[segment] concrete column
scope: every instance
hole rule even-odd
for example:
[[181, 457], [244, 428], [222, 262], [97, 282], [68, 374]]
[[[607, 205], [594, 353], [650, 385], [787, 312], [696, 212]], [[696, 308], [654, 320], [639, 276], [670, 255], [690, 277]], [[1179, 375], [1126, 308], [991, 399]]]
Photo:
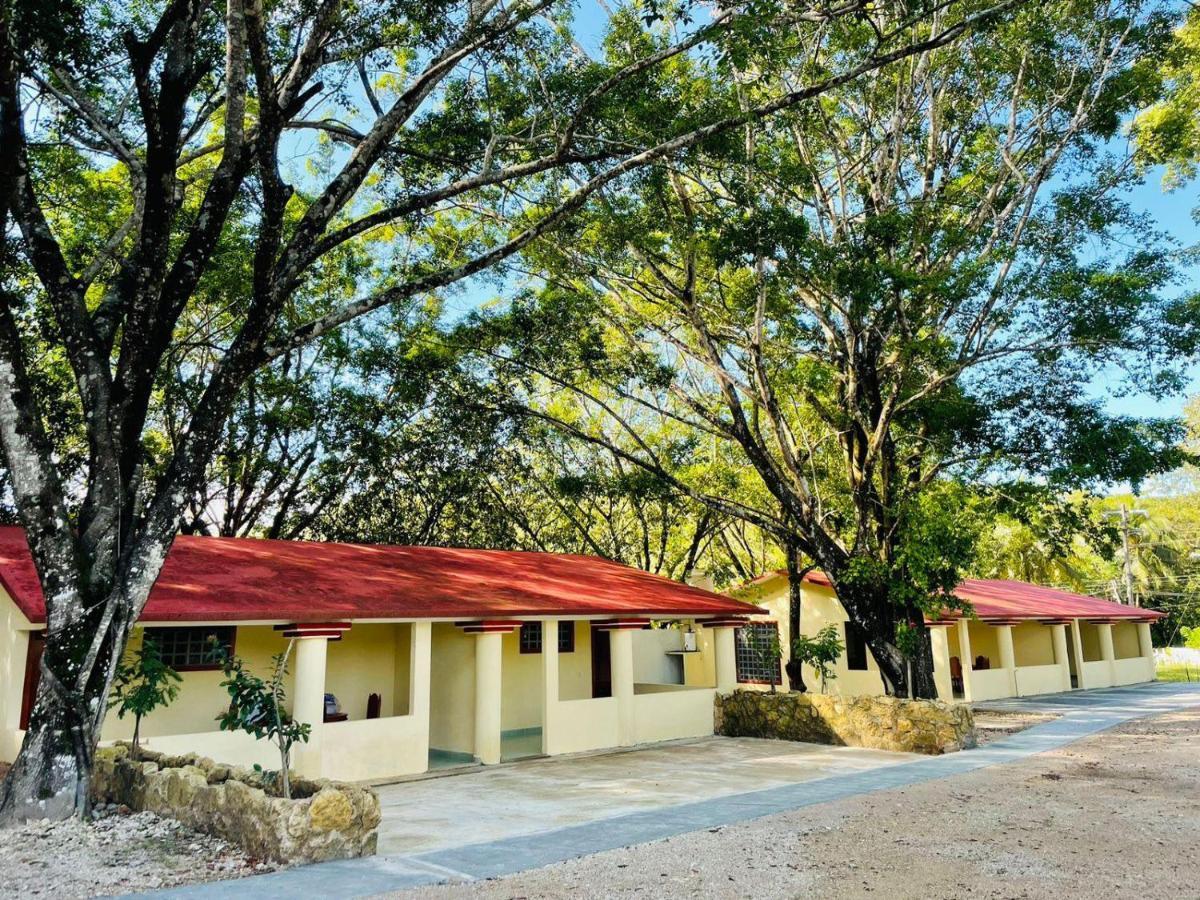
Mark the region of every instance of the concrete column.
[[484, 632], [476, 634], [475, 657], [475, 702], [474, 741], [475, 755], [483, 765], [500, 763], [501, 753], [502, 659], [502, 632]]
[[431, 711], [430, 695], [431, 689], [431, 623], [427, 621], [412, 623], [410, 633], [410, 666], [408, 711], [415, 721], [422, 724], [424, 751], [424, 758], [428, 759]]
[[1066, 624], [1053, 624], [1049, 626], [1052, 631], [1053, 655], [1055, 664], [1060, 667], [1062, 690], [1067, 691], [1071, 689], [1070, 665], [1066, 635]]
[[1151, 627], [1150, 623], [1143, 622], [1137, 623], [1139, 650], [1140, 655], [1148, 661], [1153, 668], [1154, 658], [1154, 653], [1153, 649]]
[[1137, 623], [1139, 648], [1139, 652], [1145, 661], [1147, 680], [1156, 680], [1156, 668], [1150, 623]]
[[1082, 641], [1081, 632], [1078, 619], [1071, 619], [1071, 631], [1078, 681], [1078, 686], [1081, 690], [1092, 686], [1085, 679]]
[[543, 680], [542, 703], [542, 752], [548, 756], [556, 752], [557, 729], [555, 719], [555, 715], [559, 697], [559, 666], [558, 621], [542, 620], [542, 664]]
[[997, 639], [1001, 668], [1007, 671], [1010, 696], [1017, 696], [1016, 668], [1015, 657], [1011, 625], [997, 625]]
[[737, 685], [735, 638], [735, 627], [716, 627], [712, 629], [715, 653], [715, 672], [716, 690], [723, 692], [732, 691]]
[[1097, 625], [1102, 660], [1108, 663], [1109, 673], [1109, 685], [1116, 684], [1115, 655], [1111, 623], [1101, 623]]
[[973, 700], [972, 682], [973, 662], [973, 655], [970, 638], [968, 619], [960, 618], [957, 622], [960, 658], [962, 666], [963, 686], [963, 700], [969, 702]]
[[934, 666], [934, 676], [938, 697], [947, 702], [954, 700], [950, 670], [949, 625], [930, 625], [929, 629]]
[[308, 742], [296, 744], [293, 749], [293, 767], [298, 774], [312, 778], [322, 777], [322, 739], [324, 727], [324, 702], [328, 636], [301, 636], [296, 638], [296, 645], [294, 649], [295, 675], [292, 709], [292, 715], [295, 721], [309, 724], [311, 728]]
[[618, 706], [618, 737], [620, 746], [630, 746], [636, 742], [634, 708], [633, 631], [625, 629], [615, 629], [610, 632], [611, 673], [613, 694]]

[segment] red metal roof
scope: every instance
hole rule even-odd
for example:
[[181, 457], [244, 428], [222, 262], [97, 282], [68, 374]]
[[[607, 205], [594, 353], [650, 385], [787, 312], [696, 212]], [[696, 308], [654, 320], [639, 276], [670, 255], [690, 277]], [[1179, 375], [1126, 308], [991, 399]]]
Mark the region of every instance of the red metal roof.
[[[746, 603], [597, 557], [529, 552], [180, 536], [175, 541], [141, 618], [146, 622], [275, 620], [309, 622], [343, 619], [402, 618], [474, 618], [499, 616], [616, 615], [642, 614], [672, 616], [746, 614]], [[45, 622], [43, 596], [22, 528], [0, 525], [0, 582], [30, 622]]]
[[[975, 615], [984, 620], [1044, 620], [1062, 618], [1140, 620], [1144, 621], [1161, 618], [1165, 613], [1024, 582], [1009, 580], [972, 580], [964, 580], [955, 590], [955, 594], [972, 605]], [[831, 581], [823, 572], [813, 571], [804, 576], [806, 582], [831, 587]], [[754, 584], [776, 577], [786, 577], [786, 571], [777, 571], [757, 578], [748, 584]], [[946, 617], [956, 617], [959, 613], [949, 610]]]

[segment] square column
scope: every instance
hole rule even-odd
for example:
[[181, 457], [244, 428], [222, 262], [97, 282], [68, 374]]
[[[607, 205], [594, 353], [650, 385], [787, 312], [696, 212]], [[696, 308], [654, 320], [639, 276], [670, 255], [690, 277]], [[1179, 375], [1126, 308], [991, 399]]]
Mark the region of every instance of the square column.
[[1071, 619], [1071, 630], [1078, 681], [1078, 687], [1081, 689], [1092, 687], [1086, 681], [1084, 667], [1082, 637], [1078, 619]]
[[957, 622], [960, 659], [962, 669], [963, 689], [963, 700], [969, 702], [973, 699], [972, 685], [973, 657], [971, 645], [968, 620], [960, 617]]
[[1139, 652], [1146, 662], [1149, 680], [1156, 680], [1156, 668], [1152, 641], [1151, 626], [1148, 622], [1137, 622]]
[[938, 697], [947, 702], [954, 700], [950, 666], [949, 631], [950, 623], [939, 623], [928, 624], [934, 667], [934, 679]]
[[428, 621], [412, 622], [410, 634], [410, 666], [408, 712], [421, 725], [424, 736], [424, 756], [428, 759], [431, 710], [431, 623]]
[[286, 638], [295, 641], [294, 654], [294, 683], [291, 714], [294, 721], [310, 725], [309, 740], [305, 743], [298, 743], [292, 749], [292, 768], [300, 775], [311, 778], [322, 777], [322, 740], [324, 728], [326, 672], [328, 641], [341, 639], [341, 635], [351, 627], [349, 622], [328, 623], [296, 623], [274, 627]]
[[476, 634], [475, 660], [474, 754], [485, 765], [498, 764], [501, 758], [502, 656], [502, 632], [489, 631]]
[[635, 744], [634, 689], [633, 641], [632, 630], [618, 628], [610, 631], [611, 670], [613, 695], [617, 702], [618, 728], [618, 746], [629, 746]]
[[718, 627], [713, 630], [715, 657], [715, 671], [716, 689], [721, 692], [728, 692], [733, 690], [737, 687], [735, 627]]
[[1014, 647], [1012, 633], [1012, 626], [1008, 624], [1001, 624], [994, 626], [997, 630], [997, 638], [1001, 668], [1007, 671], [1010, 696], [1017, 696], [1016, 669]]
[[1066, 623], [1054, 623], [1049, 626], [1052, 632], [1053, 655], [1055, 664], [1060, 667], [1062, 690], [1067, 691], [1071, 690], [1070, 664], [1066, 636]]
[[542, 663], [543, 681], [542, 704], [542, 752], [546, 755], [551, 755], [556, 752], [557, 726], [555, 721], [559, 695], [559, 664], [558, 623], [554, 620], [542, 620]]

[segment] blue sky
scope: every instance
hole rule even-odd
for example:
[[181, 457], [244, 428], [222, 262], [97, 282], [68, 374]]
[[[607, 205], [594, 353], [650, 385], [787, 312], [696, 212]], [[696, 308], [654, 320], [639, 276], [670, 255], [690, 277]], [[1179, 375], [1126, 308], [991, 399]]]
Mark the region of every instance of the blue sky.
[[[1161, 185], [1161, 171], [1148, 173], [1146, 180], [1128, 196], [1136, 209], [1147, 212], [1160, 229], [1170, 235], [1182, 250], [1200, 244], [1200, 227], [1195, 220], [1197, 207], [1200, 203], [1200, 178], [1169, 193], [1165, 192]], [[1172, 416], [1180, 414], [1186, 396], [1158, 397], [1146, 394], [1132, 394], [1125, 396], [1108, 398], [1107, 406], [1114, 413], [1141, 416]], [[1181, 270], [1181, 281], [1173, 290], [1179, 294], [1190, 293], [1200, 289], [1200, 265], [1194, 264]], [[1190, 393], [1200, 392], [1200, 370], [1193, 366]], [[1097, 393], [1106, 394], [1106, 384], [1097, 383]]]

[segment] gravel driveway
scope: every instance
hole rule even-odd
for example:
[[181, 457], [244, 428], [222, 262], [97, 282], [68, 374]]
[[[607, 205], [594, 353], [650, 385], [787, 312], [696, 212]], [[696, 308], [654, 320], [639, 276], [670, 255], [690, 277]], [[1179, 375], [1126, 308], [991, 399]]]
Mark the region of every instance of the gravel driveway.
[[1095, 898], [1196, 897], [1200, 885], [1200, 707], [1131, 723], [1028, 760], [892, 791], [880, 792], [649, 844], [605, 853], [492, 881], [428, 888], [392, 896], [429, 898], [654, 897], [754, 898], [849, 897]]

